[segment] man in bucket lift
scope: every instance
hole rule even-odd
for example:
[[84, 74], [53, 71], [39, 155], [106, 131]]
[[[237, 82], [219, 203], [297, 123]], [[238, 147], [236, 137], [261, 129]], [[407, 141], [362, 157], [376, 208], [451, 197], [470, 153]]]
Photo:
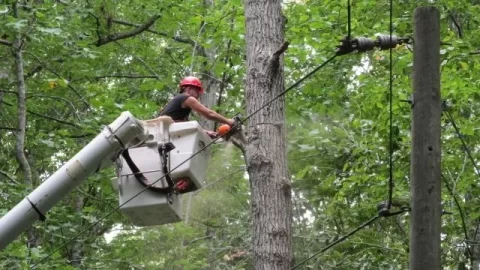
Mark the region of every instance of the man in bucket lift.
[[[204, 93], [201, 81], [196, 77], [189, 76], [182, 79], [180, 83], [180, 93], [167, 103], [167, 105], [160, 111], [159, 116], [168, 116], [172, 118], [172, 120], [176, 122], [187, 121], [192, 110], [207, 119], [233, 126], [236, 122], [232, 119], [229, 119], [206, 107], [198, 101], [199, 96]], [[217, 136], [217, 133], [213, 131], [204, 131], [212, 138]]]
[[[189, 76], [182, 79], [179, 86], [180, 87], [179, 94], [169, 101], [164, 108], [160, 111], [159, 116], [168, 116], [172, 118], [172, 120], [176, 122], [187, 121], [192, 110], [196, 112], [207, 119], [233, 126], [236, 122], [232, 119], [229, 119], [202, 105], [198, 100], [199, 96], [204, 93], [201, 81], [196, 77]], [[175, 190], [180, 191], [189, 189], [190, 184], [187, 180], [181, 180], [175, 184]], [[217, 133], [213, 131], [209, 131], [205, 130], [206, 134], [212, 138], [216, 137]]]

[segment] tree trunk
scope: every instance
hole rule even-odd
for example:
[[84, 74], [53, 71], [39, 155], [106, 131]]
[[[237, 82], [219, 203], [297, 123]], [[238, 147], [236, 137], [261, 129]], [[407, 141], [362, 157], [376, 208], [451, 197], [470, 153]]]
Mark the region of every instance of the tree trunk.
[[[208, 70], [211, 64], [215, 62], [217, 51], [215, 47], [210, 48], [204, 48], [207, 59], [202, 66], [202, 82], [206, 91], [202, 97], [201, 95], [201, 103], [212, 110], [216, 102], [216, 97], [219, 90], [219, 85], [214, 76], [216, 74], [213, 74]], [[200, 123], [203, 128], [207, 130], [214, 130], [215, 124], [213, 121], [207, 119], [201, 118]], [[204, 4], [206, 10], [210, 9], [214, 4], [214, 0], [204, 0], [203, 4]], [[202, 24], [201, 31], [205, 31], [208, 26]]]
[[[16, 138], [16, 148], [15, 146], [16, 159], [23, 173], [24, 182], [28, 186], [32, 186], [32, 174], [31, 169], [24, 151], [25, 151], [26, 121], [26, 88], [24, 78], [23, 56], [22, 52], [23, 42], [21, 33], [17, 33], [13, 46], [13, 53], [15, 62], [15, 66], [17, 83], [17, 118], [18, 120]], [[30, 248], [36, 247], [38, 243], [33, 226], [28, 232], [28, 237], [27, 246]], [[14, 12], [16, 18], [17, 16], [17, 4], [14, 4]]]
[[[253, 259], [255, 269], [290, 269], [292, 262], [292, 217], [291, 184], [287, 174], [286, 153], [284, 97], [282, 96], [249, 118], [249, 137], [246, 150], [248, 171], [250, 180], [252, 195], [253, 247]], [[246, 79], [247, 111], [249, 116], [284, 90], [283, 59], [284, 29], [285, 19], [281, 12], [281, 0], [260, 1], [246, 0], [245, 5], [247, 52], [247, 75]]]
[[[480, 270], [480, 246], [476, 245], [472, 245], [472, 243], [467, 243], [470, 245], [470, 249], [472, 253], [471, 256], [470, 263], [471, 261], [472, 270]], [[480, 240], [480, 226], [479, 221], [477, 218], [475, 221], [475, 227], [472, 231], [472, 237], [470, 240], [474, 243], [478, 243]], [[468, 252], [464, 253], [468, 256], [469, 256]]]
[[[213, 109], [214, 106], [216, 102], [216, 98], [217, 94], [219, 91], [219, 84], [212, 78], [212, 74], [208, 73], [208, 76], [202, 76], [202, 82], [206, 90], [204, 94], [201, 96], [200, 100], [202, 104], [211, 109]], [[208, 130], [214, 130], [215, 126], [215, 122], [204, 118], [200, 118], [199, 122], [203, 129]]]
[[[70, 244], [71, 248], [69, 253], [68, 254], [70, 263], [73, 267], [77, 268], [81, 267], [84, 253], [84, 247], [81, 239], [76, 239]], [[80, 194], [79, 193], [75, 199], [75, 210], [80, 213], [83, 211], [84, 201], [83, 195]], [[89, 225], [84, 225], [87, 226]]]

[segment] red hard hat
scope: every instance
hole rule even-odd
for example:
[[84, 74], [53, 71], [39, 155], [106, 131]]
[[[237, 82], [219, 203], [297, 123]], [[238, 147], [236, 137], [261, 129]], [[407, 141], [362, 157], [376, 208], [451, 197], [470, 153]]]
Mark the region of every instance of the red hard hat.
[[181, 88], [185, 86], [192, 86], [200, 88], [199, 93], [200, 94], [204, 93], [204, 89], [203, 89], [201, 81], [196, 77], [190, 76], [183, 78], [181, 82], [180, 83], [180, 88]]

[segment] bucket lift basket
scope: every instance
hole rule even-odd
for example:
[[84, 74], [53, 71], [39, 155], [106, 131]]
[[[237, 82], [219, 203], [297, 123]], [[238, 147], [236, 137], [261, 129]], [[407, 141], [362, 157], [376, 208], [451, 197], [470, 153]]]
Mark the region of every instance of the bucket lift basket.
[[[119, 194], [120, 211], [124, 214], [137, 226], [143, 226], [158, 225], [177, 222], [182, 220], [182, 207], [181, 194], [174, 192], [158, 192], [158, 190], [166, 190], [170, 188], [167, 180], [168, 176], [175, 183], [182, 179], [191, 182], [188, 192], [196, 190], [203, 186], [207, 167], [210, 156], [209, 149], [204, 147], [212, 142], [196, 121], [180, 122], [176, 123], [169, 117], [162, 116], [158, 118], [144, 121], [150, 135], [148, 140], [144, 143], [128, 150], [128, 154], [144, 178], [144, 184], [137, 179], [135, 169], [133, 171], [124, 157], [120, 157], [116, 165], [117, 177], [112, 180], [112, 184]], [[169, 148], [168, 155], [165, 159], [161, 149], [173, 144], [173, 148]]]

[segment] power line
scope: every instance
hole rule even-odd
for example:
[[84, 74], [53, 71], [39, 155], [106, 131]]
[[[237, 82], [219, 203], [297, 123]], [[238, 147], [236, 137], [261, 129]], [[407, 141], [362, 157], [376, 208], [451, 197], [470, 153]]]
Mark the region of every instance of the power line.
[[228, 174], [223, 176], [212, 182], [204, 186], [200, 189], [193, 192], [193, 195], [197, 195], [197, 194], [211, 186], [212, 186], [217, 183], [223, 180], [228, 179], [228, 177], [229, 177], [236, 174], [240, 172], [244, 172], [246, 170], [245, 167], [242, 166], [242, 168], [240, 168]]
[[373, 217], [369, 220], [359, 226], [347, 234], [328, 245], [322, 249], [301, 262], [294, 266], [295, 267], [290, 268], [290, 270], [294, 269], [310, 260], [315, 257], [326, 251], [336, 245], [345, 240], [349, 237], [355, 234], [355, 233], [368, 226], [379, 218], [382, 217], [389, 217], [398, 215], [410, 211], [409, 207], [400, 207], [400, 210], [390, 213], [392, 212], [385, 212], [384, 209], [380, 209], [378, 214]]
[[306, 79], [315, 73], [326, 65], [333, 60], [334, 60], [337, 55], [338, 54], [334, 54], [334, 55], [318, 66], [313, 70], [293, 84], [285, 90], [266, 103], [242, 120], [240, 124], [244, 122], [250, 118], [252, 116], [257, 113], [264, 108], [269, 105], [274, 101], [284, 95], [291, 90], [299, 85]]
[[[320, 254], [326, 251], [337, 244], [343, 241], [360, 230], [371, 224], [381, 216], [386, 217], [400, 214], [408, 211], [408, 208], [403, 208], [399, 211], [391, 213], [390, 210], [392, 205], [393, 185], [393, 112], [393, 75], [392, 68], [393, 59], [392, 46], [389, 49], [389, 183], [388, 198], [387, 209], [380, 209], [380, 213], [375, 216], [349, 233], [328, 245], [318, 252], [291, 268], [294, 269]], [[390, 35], [389, 39], [390, 44], [393, 44], [392, 38], [393, 34], [393, 5], [392, 0], [390, 0]], [[351, 17], [351, 11], [350, 0], [349, 0], [347, 8], [348, 14], [348, 35], [346, 40], [350, 41], [351, 31], [350, 25]]]
[[337, 244], [344, 241], [345, 240], [349, 237], [353, 235], [357, 232], [366, 227], [375, 221], [381, 216], [377, 214], [377, 215], [353, 230], [347, 234], [328, 245], [319, 251], [315, 253], [306, 259], [294, 266], [295, 267], [290, 268], [290, 270], [295, 269], [313, 258], [326, 251]]

